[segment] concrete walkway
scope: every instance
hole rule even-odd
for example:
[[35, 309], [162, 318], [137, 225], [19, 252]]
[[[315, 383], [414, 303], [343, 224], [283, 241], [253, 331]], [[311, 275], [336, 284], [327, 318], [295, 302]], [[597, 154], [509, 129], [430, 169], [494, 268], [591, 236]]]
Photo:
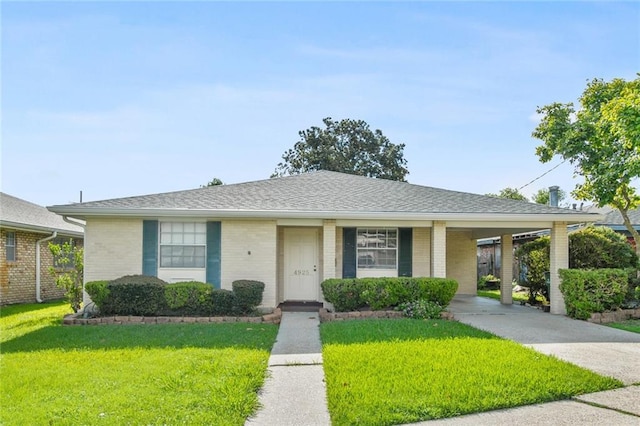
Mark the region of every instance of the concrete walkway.
[[[439, 420], [415, 423], [419, 425], [552, 425], [640, 425], [640, 334], [633, 333], [550, 314], [533, 308], [516, 305], [501, 305], [497, 301], [485, 298], [456, 296], [448, 308], [458, 321], [480, 328], [604, 375], [616, 378], [628, 386], [621, 389], [578, 396], [568, 400], [539, 404]], [[254, 418], [247, 420], [247, 425], [330, 425], [322, 364], [321, 344], [319, 336], [319, 321], [317, 313], [299, 312], [284, 312], [277, 338], [269, 362], [269, 377], [259, 395], [263, 407]]]
[[260, 392], [260, 402], [263, 407], [253, 418], [248, 419], [245, 425], [260, 425], [269, 426], [284, 425], [300, 426], [331, 425], [327, 407], [326, 392], [322, 362], [322, 348], [319, 331], [319, 317], [317, 312], [283, 312], [279, 331], [269, 359], [269, 376]]

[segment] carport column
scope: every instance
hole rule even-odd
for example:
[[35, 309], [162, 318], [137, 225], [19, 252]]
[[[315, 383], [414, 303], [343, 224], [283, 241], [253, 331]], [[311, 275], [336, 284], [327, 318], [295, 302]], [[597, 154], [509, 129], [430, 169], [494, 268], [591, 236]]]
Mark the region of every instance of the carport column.
[[336, 277], [336, 220], [323, 220], [323, 237], [322, 241], [323, 249], [323, 267], [322, 280]]
[[446, 222], [442, 221], [433, 221], [431, 240], [431, 273], [432, 277], [446, 278]]
[[568, 269], [568, 235], [566, 222], [554, 222], [551, 232], [550, 253], [550, 312], [553, 314], [566, 315], [566, 309], [563, 296], [559, 288], [560, 282], [560, 278], [558, 272], [559, 269]]
[[500, 300], [502, 304], [511, 305], [513, 301], [512, 294], [513, 266], [513, 250], [512, 235], [506, 234], [501, 236], [501, 269]]

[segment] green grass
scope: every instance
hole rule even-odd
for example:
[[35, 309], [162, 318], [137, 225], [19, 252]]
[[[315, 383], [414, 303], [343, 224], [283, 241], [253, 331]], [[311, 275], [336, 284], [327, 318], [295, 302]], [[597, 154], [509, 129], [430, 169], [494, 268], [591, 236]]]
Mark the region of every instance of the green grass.
[[640, 319], [632, 319], [626, 321], [614, 323], [604, 324], [611, 327], [631, 332], [640, 333]]
[[44, 305], [26, 305], [3, 308], [0, 312], [1, 360], [2, 380], [0, 386], [0, 425], [44, 424], [68, 425], [77, 424], [206, 424], [241, 425], [258, 407], [257, 391], [263, 384], [270, 350], [278, 329], [272, 325], [239, 323], [219, 324], [118, 325], [61, 327], [60, 321], [67, 308], [64, 303]]
[[333, 425], [387, 425], [407, 423], [562, 399], [575, 395], [620, 387], [623, 383], [611, 378], [606, 378], [576, 366], [457, 322], [440, 321], [402, 320], [370, 320], [322, 323], [323, 355], [329, 409]]

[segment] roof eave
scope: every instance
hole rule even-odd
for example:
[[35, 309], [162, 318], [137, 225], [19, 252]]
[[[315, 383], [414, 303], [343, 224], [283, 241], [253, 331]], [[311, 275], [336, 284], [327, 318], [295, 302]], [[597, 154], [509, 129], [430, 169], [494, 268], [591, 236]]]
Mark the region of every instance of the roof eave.
[[84, 237], [84, 233], [80, 231], [75, 231], [61, 228], [41, 226], [21, 223], [3, 220], [0, 220], [0, 227], [30, 232], [46, 234], [51, 234], [54, 232], [58, 232], [58, 234], [75, 237]]
[[49, 210], [58, 214], [84, 220], [89, 217], [135, 217], [139, 218], [158, 217], [225, 218], [266, 218], [270, 219], [285, 218], [318, 219], [366, 219], [403, 220], [482, 221], [494, 221], [499, 220], [508, 222], [546, 221], [574, 223], [594, 222], [603, 220], [604, 216], [596, 213], [519, 213], [515, 214], [505, 213], [432, 213], [410, 212], [335, 211], [281, 210], [261, 210], [227, 209], [216, 210], [206, 209], [183, 209], [175, 208], [167, 209], [145, 208], [132, 209], [112, 208], [85, 208], [77, 206], [50, 206]]

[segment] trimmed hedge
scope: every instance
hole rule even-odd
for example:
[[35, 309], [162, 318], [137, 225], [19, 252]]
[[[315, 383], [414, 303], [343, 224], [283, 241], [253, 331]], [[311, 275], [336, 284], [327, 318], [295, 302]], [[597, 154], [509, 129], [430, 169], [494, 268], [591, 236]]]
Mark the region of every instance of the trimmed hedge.
[[209, 316], [213, 308], [211, 295], [214, 288], [209, 284], [192, 281], [188, 282], [181, 282], [166, 284], [164, 290], [166, 303], [169, 315], [202, 315]]
[[559, 271], [561, 280], [560, 289], [563, 295], [568, 316], [578, 319], [588, 319], [592, 313], [596, 313], [618, 309], [624, 301], [628, 286], [628, 275], [626, 271], [621, 269], [595, 269], [591, 270], [563, 269]]
[[457, 291], [458, 283], [454, 279], [423, 277], [392, 277], [390, 278], [373, 278], [329, 279], [322, 282], [321, 286], [325, 300], [333, 304], [336, 311], [340, 312], [356, 310], [369, 306], [373, 310], [378, 310], [396, 307], [401, 304], [421, 300], [434, 302], [443, 307], [447, 306]]
[[166, 282], [156, 277], [140, 275], [131, 275], [122, 277], [112, 281], [107, 284], [108, 295], [103, 302], [103, 306], [99, 307], [102, 314], [107, 315], [115, 314], [120, 315], [150, 316], [166, 310], [165, 290]]
[[85, 283], [85, 290], [98, 309], [101, 309], [105, 301], [109, 295], [109, 291], [107, 288], [108, 280], [100, 280], [98, 281], [93, 281]]
[[251, 280], [237, 280], [232, 283], [233, 292], [235, 295], [235, 307], [238, 313], [244, 314], [253, 312], [257, 306], [261, 304], [265, 285], [263, 282]]

